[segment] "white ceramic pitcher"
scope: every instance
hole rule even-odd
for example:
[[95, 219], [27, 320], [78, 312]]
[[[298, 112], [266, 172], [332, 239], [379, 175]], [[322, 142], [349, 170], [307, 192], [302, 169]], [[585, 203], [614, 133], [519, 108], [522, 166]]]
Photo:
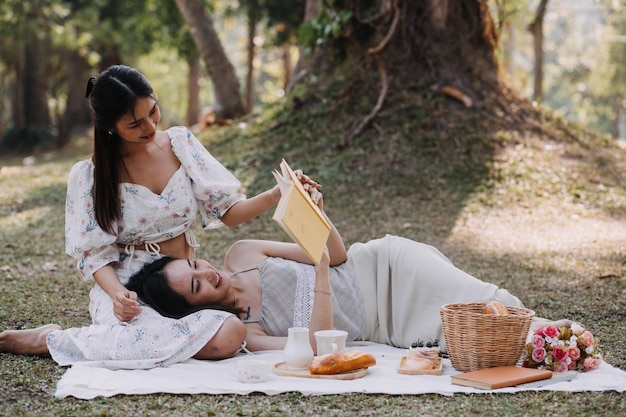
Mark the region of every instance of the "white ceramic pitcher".
[[314, 354], [309, 339], [309, 329], [305, 327], [292, 327], [288, 329], [288, 339], [283, 354], [284, 361], [288, 368], [298, 370], [308, 369], [309, 364], [313, 360]]

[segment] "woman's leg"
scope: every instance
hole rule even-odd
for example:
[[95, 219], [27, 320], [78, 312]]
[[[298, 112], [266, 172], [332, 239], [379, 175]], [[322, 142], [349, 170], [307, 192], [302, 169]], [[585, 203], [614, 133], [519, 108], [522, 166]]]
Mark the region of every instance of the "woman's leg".
[[0, 333], [0, 352], [5, 352], [23, 355], [32, 355], [46, 357], [51, 356], [46, 343], [46, 338], [52, 331], [61, 330], [61, 327], [55, 324], [48, 324], [37, 328], [25, 330], [7, 330]]

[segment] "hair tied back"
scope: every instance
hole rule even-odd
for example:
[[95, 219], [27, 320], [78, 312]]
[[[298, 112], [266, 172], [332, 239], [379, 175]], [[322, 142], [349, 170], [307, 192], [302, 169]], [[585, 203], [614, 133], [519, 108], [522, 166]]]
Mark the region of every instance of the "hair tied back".
[[96, 79], [95, 77], [92, 77], [88, 79], [86, 89], [85, 98], [87, 98], [91, 95]]

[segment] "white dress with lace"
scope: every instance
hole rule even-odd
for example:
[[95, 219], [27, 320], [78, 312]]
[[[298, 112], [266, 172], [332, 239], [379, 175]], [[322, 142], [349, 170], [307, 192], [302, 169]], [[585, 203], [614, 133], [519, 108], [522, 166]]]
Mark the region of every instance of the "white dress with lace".
[[[233, 204], [246, 198], [239, 191], [240, 183], [228, 170], [211, 155], [189, 130], [183, 127], [175, 127], [167, 130], [174, 152], [182, 166], [173, 174], [163, 192], [157, 195], [141, 185], [126, 183], [120, 184], [122, 213], [112, 235], [102, 230], [95, 219], [92, 195], [94, 165], [90, 159], [76, 163], [69, 175], [66, 204], [65, 248], [68, 254], [76, 259], [79, 275], [84, 279], [91, 279], [95, 271], [110, 263], [115, 269], [122, 283], [126, 283], [131, 275], [147, 263], [161, 256], [158, 243], [183, 234], [192, 248], [197, 246], [191, 229], [199, 216], [202, 228], [218, 227], [222, 224], [220, 218]], [[46, 341], [53, 359], [61, 365], [90, 364], [113, 369], [142, 369], [162, 366], [186, 360], [194, 355], [210, 340], [230, 314], [222, 311], [203, 310], [178, 320], [163, 317], [147, 306], [142, 306], [142, 312], [130, 322], [121, 322], [114, 317], [112, 300], [96, 283], [90, 293], [90, 310], [92, 325], [52, 332]], [[136, 245], [145, 245], [147, 250], [135, 250]]]

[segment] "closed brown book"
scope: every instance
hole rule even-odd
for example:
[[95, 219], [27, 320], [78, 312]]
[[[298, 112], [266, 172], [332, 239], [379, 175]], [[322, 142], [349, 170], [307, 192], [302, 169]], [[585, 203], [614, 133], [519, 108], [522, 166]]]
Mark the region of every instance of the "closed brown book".
[[513, 386], [550, 378], [552, 377], [552, 371], [514, 366], [499, 366], [453, 375], [450, 377], [453, 384], [485, 389], [494, 389]]

